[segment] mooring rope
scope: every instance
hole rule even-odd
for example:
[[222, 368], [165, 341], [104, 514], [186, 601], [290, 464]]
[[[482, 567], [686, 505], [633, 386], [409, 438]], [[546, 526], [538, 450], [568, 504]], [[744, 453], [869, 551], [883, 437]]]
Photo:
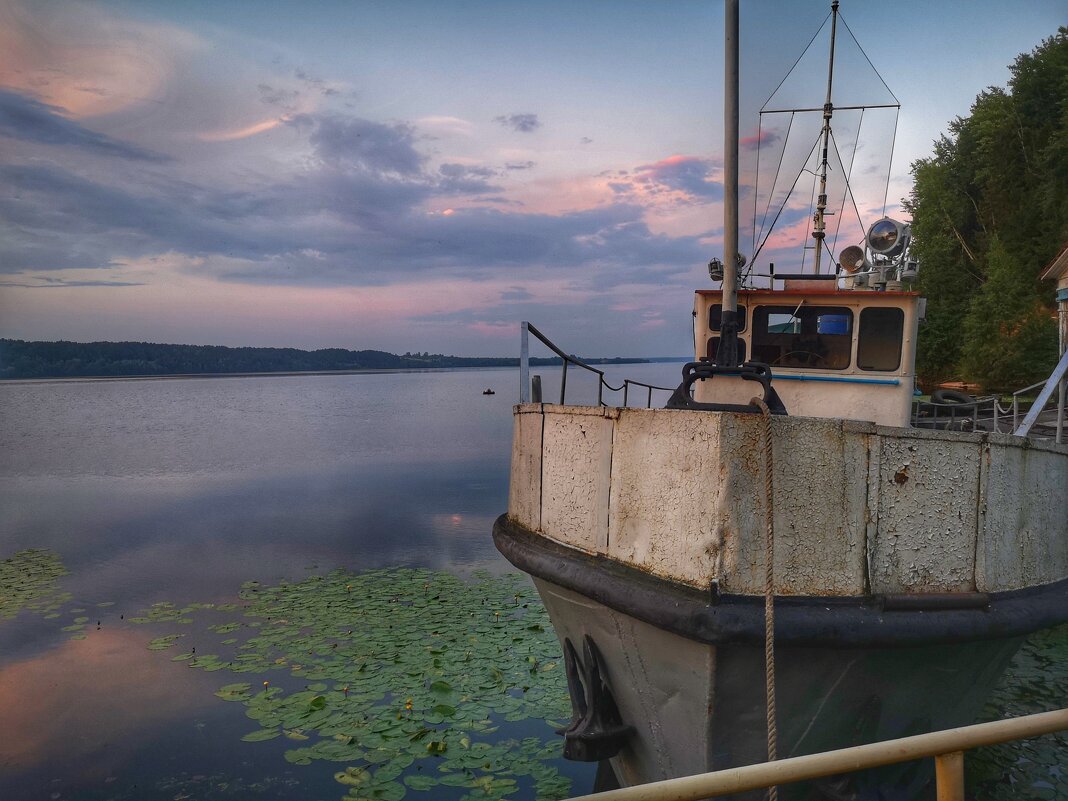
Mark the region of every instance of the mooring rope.
[[[771, 762], [777, 760], [777, 728], [775, 694], [774, 629], [774, 527], [772, 438], [770, 409], [762, 399], [755, 397], [749, 402], [761, 409], [763, 420], [763, 431], [765, 466], [766, 533], [765, 538], [765, 664], [767, 731], [767, 760]], [[768, 787], [768, 801], [777, 801], [777, 787]]]

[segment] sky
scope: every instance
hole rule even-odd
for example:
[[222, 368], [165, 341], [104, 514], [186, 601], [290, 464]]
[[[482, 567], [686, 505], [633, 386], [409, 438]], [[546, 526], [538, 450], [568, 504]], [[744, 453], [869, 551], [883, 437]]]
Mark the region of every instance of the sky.
[[[589, 356], [682, 356], [690, 352], [692, 291], [710, 286], [706, 262], [722, 255], [723, 6], [715, 0], [257, 0], [115, 0], [111, 2], [0, 0], [0, 337], [389, 350], [485, 356], [518, 354], [520, 320], [530, 320], [567, 351]], [[842, 0], [835, 74], [836, 105], [900, 103], [901, 108], [836, 114], [829, 196], [845, 206], [832, 221], [833, 252], [860, 240], [863, 229], [884, 214], [903, 216], [899, 202], [910, 190], [909, 168], [987, 86], [1005, 86], [1012, 61], [1068, 22], [1063, 0], [898, 2]], [[812, 196], [811, 154], [820, 116], [759, 112], [824, 104], [829, 3], [813, 0], [741, 0], [742, 249], [757, 271], [812, 268], [803, 247]]]

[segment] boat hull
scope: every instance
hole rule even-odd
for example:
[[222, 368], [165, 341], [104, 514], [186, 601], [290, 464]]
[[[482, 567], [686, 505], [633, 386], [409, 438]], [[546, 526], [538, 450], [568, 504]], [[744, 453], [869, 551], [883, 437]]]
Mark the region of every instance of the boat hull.
[[[636, 729], [625, 748], [610, 761], [618, 783], [625, 786], [763, 762], [767, 753], [763, 646], [748, 644], [709, 645], [670, 633], [545, 580], [534, 579], [559, 637], [579, 643], [588, 634], [597, 643], [605, 673], [623, 721]], [[974, 723], [978, 713], [1023, 638], [1004, 639], [902, 648], [779, 647], [776, 652], [776, 687], [779, 758], [787, 758]], [[866, 801], [912, 801], [922, 797], [934, 774], [929, 760], [857, 773], [839, 782], [805, 783], [779, 789], [781, 799], [850, 798]], [[732, 797], [755, 801], [766, 794], [754, 792]]]
[[[561, 546], [502, 516], [493, 528], [496, 545], [513, 564], [532, 575], [561, 641], [577, 644], [591, 637], [599, 653], [602, 672], [623, 722], [635, 729], [611, 763], [616, 779], [624, 786], [762, 762], [767, 756], [762, 598], [714, 597], [597, 556]], [[974, 723], [1002, 672], [1030, 630], [1059, 622], [1068, 607], [1068, 583], [985, 597], [970, 608], [892, 607], [871, 598], [783, 598], [776, 628], [776, 686], [779, 758], [797, 756]], [[861, 772], [847, 777], [781, 788], [781, 799], [856, 799], [860, 801], [902, 801], [923, 798], [934, 772], [929, 760]], [[754, 801], [763, 795], [756, 792], [735, 797]]]
[[[508, 512], [493, 527], [496, 546], [515, 565], [536, 579], [569, 658], [573, 706], [578, 713], [564, 740], [575, 756], [611, 757], [619, 781], [632, 784], [765, 761], [764, 598], [769, 562], [773, 590], [780, 756], [810, 753], [971, 723], [1024, 636], [1068, 621], [1068, 521], [1063, 506], [1068, 447], [990, 433], [928, 432], [854, 421], [696, 410], [663, 410], [522, 404], [516, 410]], [[930, 776], [931, 764], [920, 763], [857, 775], [841, 793], [826, 781], [822, 790], [787, 791], [795, 798], [916, 799]], [[610, 702], [598, 722], [575, 685], [602, 699], [601, 677], [618, 698], [618, 719]]]

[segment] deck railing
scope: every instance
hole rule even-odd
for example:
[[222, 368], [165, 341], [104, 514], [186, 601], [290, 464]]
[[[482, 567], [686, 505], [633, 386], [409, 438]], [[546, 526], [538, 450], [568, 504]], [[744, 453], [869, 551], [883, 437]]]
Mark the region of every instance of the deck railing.
[[532, 383], [530, 374], [529, 351], [529, 336], [533, 335], [553, 352], [562, 359], [562, 371], [560, 385], [559, 402], [562, 406], [566, 401], [567, 377], [568, 366], [572, 365], [596, 374], [598, 378], [598, 393], [597, 402], [599, 406], [609, 406], [604, 400], [604, 389], [614, 392], [623, 391], [622, 407], [627, 407], [631, 386], [647, 389], [646, 408], [651, 408], [653, 390], [672, 392], [674, 388], [662, 387], [626, 378], [621, 386], [615, 387], [606, 381], [604, 372], [588, 364], [576, 357], [565, 353], [528, 321], [521, 322], [520, 386], [520, 402], [542, 402], [540, 379]]
[[[1013, 396], [1014, 433], [1018, 436], [1028, 436], [1043, 410], [1057, 391], [1057, 414], [1055, 428], [1055, 440], [1059, 445], [1065, 441], [1066, 386], [1068, 386], [1068, 349], [1061, 356], [1060, 361], [1046, 381], [1018, 391]], [[1038, 396], [1025, 417], [1022, 423], [1018, 423], [1019, 407], [1019, 395], [1042, 386]]]
[[810, 780], [892, 764], [934, 757], [938, 801], [964, 801], [964, 752], [974, 748], [1028, 738], [1068, 729], [1068, 708], [842, 749], [691, 776], [677, 778], [572, 798], [570, 801], [692, 801]]
[[938, 402], [927, 400], [913, 399], [911, 422], [912, 427], [917, 428], [958, 431], [970, 431], [987, 430], [987, 425], [992, 425], [994, 431], [999, 429], [999, 411], [1003, 416], [1008, 411], [999, 408], [996, 397], [976, 397], [972, 402]]

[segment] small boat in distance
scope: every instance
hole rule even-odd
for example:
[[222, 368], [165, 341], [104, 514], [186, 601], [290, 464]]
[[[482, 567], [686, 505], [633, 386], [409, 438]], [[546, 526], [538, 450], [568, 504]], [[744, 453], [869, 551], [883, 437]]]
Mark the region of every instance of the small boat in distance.
[[494, 395], [495, 391], [491, 388], [487, 388], [481, 393], [484, 395]]
[[[531, 403], [525, 383], [515, 413], [508, 511], [493, 524], [494, 544], [508, 560], [533, 578], [563, 647], [574, 716], [563, 732], [565, 757], [601, 763], [602, 788], [634, 785], [972, 724], [1008, 663], [1029, 633], [1068, 622], [1068, 446], [1009, 434], [912, 428], [917, 333], [925, 303], [907, 284], [919, 266], [909, 257], [910, 226], [885, 217], [869, 227], [863, 244], [846, 248], [824, 273], [765, 275], [768, 286], [738, 288], [737, 0], [727, 0], [727, 80], [724, 253], [712, 277], [723, 285], [695, 291], [694, 358], [664, 409]], [[841, 778], [780, 788], [779, 799], [911, 801], [922, 796], [934, 773], [929, 761], [884, 767]], [[824, 247], [824, 185], [811, 234], [818, 252]], [[823, 179], [833, 104], [829, 77], [824, 115]], [[838, 5], [832, 4], [831, 64]], [[732, 797], [754, 801], [765, 794], [755, 792]]]

